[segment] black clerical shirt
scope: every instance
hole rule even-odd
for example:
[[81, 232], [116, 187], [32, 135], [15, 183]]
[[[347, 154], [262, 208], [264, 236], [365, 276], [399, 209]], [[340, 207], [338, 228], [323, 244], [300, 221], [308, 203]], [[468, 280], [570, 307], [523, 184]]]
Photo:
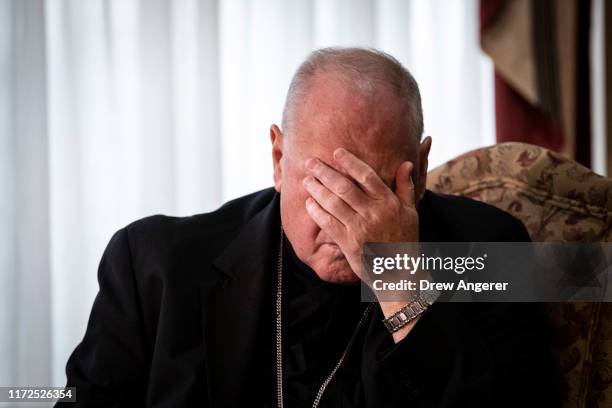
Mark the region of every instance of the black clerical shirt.
[[[284, 272], [285, 292], [284, 304], [285, 312], [284, 376], [285, 405], [294, 408], [311, 407], [323, 382], [329, 375], [352, 340], [347, 356], [324, 391], [319, 407], [365, 407], [367, 400], [385, 401], [385, 397], [378, 395], [365, 395], [368, 389], [389, 389], [389, 400], [394, 396], [394, 382], [396, 388], [404, 388], [406, 384], [400, 384], [401, 376], [393, 374], [397, 368], [388, 364], [396, 356], [401, 362], [402, 348], [407, 347], [407, 342], [393, 343], [391, 336], [380, 322], [382, 315], [377, 304], [365, 323], [359, 329], [358, 324], [369, 303], [361, 302], [361, 288], [359, 284], [336, 284], [322, 281], [315, 272], [298, 258], [289, 242], [285, 240]], [[381, 378], [378, 374], [382, 370], [392, 375]], [[364, 382], [371, 386], [364, 388]]]
[[[321, 385], [337, 363], [352, 336], [357, 336], [356, 340], [362, 338], [363, 334], [355, 330], [358, 322], [364, 312], [366, 304], [360, 302], [360, 286], [356, 284], [348, 285], [325, 282], [318, 277], [315, 272], [298, 258], [287, 240], [285, 240], [284, 278], [285, 286], [285, 329], [284, 377], [285, 403], [290, 407], [311, 407]], [[363, 389], [358, 365], [353, 363], [360, 360], [360, 341], [353, 345], [347, 359], [325, 390], [320, 406], [340, 407], [345, 406], [356, 407], [363, 404]]]

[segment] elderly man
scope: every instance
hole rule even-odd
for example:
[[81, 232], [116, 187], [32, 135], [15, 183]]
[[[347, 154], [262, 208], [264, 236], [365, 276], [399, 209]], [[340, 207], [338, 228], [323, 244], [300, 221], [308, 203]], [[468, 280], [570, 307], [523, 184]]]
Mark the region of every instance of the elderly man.
[[423, 122], [419, 90], [412, 76], [392, 57], [379, 51], [353, 48], [333, 48], [314, 51], [296, 72], [287, 96], [282, 125], [270, 127], [275, 186], [229, 202], [215, 212], [184, 218], [154, 216], [136, 222], [115, 233], [102, 259], [99, 272], [100, 293], [96, 297], [85, 337], [67, 362], [68, 386], [77, 386], [77, 406], [242, 407], [379, 407], [454, 406], [479, 407], [555, 405], [552, 368], [547, 352], [543, 315], [534, 304], [462, 304], [414, 302], [417, 313], [392, 326], [387, 319], [406, 306], [406, 302], [388, 301], [361, 303], [359, 281], [365, 277], [360, 255], [364, 242], [471, 241], [521, 241], [530, 239], [521, 223], [500, 210], [471, 200], [434, 194], [424, 189], [432, 138], [422, 138]]

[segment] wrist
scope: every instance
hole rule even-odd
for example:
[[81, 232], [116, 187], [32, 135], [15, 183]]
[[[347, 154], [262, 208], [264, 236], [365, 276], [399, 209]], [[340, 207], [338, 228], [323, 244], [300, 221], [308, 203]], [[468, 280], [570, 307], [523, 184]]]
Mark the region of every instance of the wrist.
[[422, 314], [426, 312], [430, 305], [436, 301], [439, 295], [438, 291], [425, 291], [421, 294], [420, 291], [416, 297], [407, 302], [390, 301], [384, 302], [379, 302], [382, 311], [385, 318], [383, 322], [388, 331], [392, 334], [393, 338], [397, 342], [404, 338], [412, 329]]
[[[404, 339], [412, 330], [420, 318], [421, 318], [422, 314], [419, 314], [409, 322], [394, 332], [390, 333], [395, 343], [397, 343]], [[407, 302], [379, 302], [379, 305], [386, 320], [391, 317], [401, 309], [406, 306]]]

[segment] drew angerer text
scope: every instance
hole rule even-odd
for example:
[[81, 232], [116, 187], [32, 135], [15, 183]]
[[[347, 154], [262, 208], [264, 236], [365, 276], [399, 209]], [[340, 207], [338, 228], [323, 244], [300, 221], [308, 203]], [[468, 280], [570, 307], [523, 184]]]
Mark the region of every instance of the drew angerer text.
[[404, 279], [394, 282], [388, 282], [378, 279], [373, 282], [373, 289], [377, 291], [412, 291], [416, 290], [423, 291], [427, 290], [450, 291], [470, 291], [478, 293], [485, 291], [507, 291], [508, 282], [468, 282], [462, 279], [457, 282], [434, 282], [422, 279], [417, 282]]
[[425, 291], [429, 290], [448, 291], [469, 291], [478, 293], [489, 291], [507, 291], [508, 282], [472, 282], [462, 279], [455, 282], [437, 282], [433, 280], [421, 279], [398, 279], [397, 273], [407, 272], [410, 277], [419, 271], [431, 272], [436, 271], [448, 271], [461, 275], [465, 272], [481, 272], [485, 269], [487, 254], [480, 256], [454, 257], [426, 256], [422, 254], [418, 256], [411, 256], [407, 254], [395, 254], [395, 256], [379, 256], [372, 259], [371, 272], [375, 275], [381, 275], [385, 272], [393, 272], [395, 276], [390, 279], [385, 279], [385, 275], [380, 277], [384, 279], [373, 279], [373, 290], [378, 291]]

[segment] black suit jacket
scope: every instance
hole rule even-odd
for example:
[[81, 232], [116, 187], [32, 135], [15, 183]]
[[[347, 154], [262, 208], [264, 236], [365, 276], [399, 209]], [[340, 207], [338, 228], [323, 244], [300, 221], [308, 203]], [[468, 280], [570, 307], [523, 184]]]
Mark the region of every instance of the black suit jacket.
[[[70, 407], [131, 407], [144, 406], [167, 407], [215, 407], [264, 406], [274, 398], [274, 297], [275, 261], [279, 236], [279, 195], [271, 188], [228, 202], [215, 212], [187, 217], [152, 216], [138, 221], [118, 231], [112, 238], [101, 260], [98, 277], [100, 289], [93, 306], [85, 335], [67, 363], [68, 386], [76, 386], [78, 403]], [[425, 406], [555, 406], [552, 367], [546, 346], [545, 319], [535, 304], [434, 304], [405, 340], [402, 354], [387, 361], [382, 356], [374, 366], [376, 382], [364, 384], [366, 391], [381, 397], [369, 400], [369, 406], [388, 406], [390, 399], [408, 407]], [[511, 216], [491, 206], [466, 199], [427, 192], [419, 207], [421, 241], [525, 241], [529, 238], [522, 224]], [[376, 308], [374, 324], [382, 324], [380, 310]]]

